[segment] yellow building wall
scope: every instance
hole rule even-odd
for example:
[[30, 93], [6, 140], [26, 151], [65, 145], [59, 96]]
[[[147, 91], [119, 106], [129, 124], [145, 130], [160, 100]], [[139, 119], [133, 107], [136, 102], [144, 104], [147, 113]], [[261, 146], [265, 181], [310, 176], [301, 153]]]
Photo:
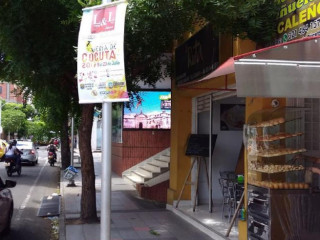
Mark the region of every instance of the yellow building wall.
[[[171, 115], [171, 149], [170, 172], [170, 185], [167, 194], [167, 203], [172, 205], [174, 201], [178, 199], [178, 198], [191, 165], [191, 157], [185, 155], [187, 140], [192, 130], [192, 99], [197, 96], [213, 91], [212, 88], [224, 88], [225, 84], [226, 76], [222, 76], [215, 79], [215, 81], [208, 81], [181, 87], [176, 87], [174, 80], [172, 82], [172, 86], [171, 90], [172, 94]], [[225, 47], [227, 51], [219, 53], [219, 62], [222, 63], [229, 58], [232, 54], [233, 45], [232, 38], [227, 36], [222, 36], [219, 43], [225, 43], [219, 47]], [[181, 199], [184, 200], [191, 200], [191, 186], [187, 185], [184, 190]], [[235, 84], [234, 74], [228, 77], [228, 84]]]
[[[182, 96], [180, 92], [172, 88], [171, 109], [172, 116], [171, 121], [171, 149], [170, 172], [170, 187], [167, 192], [167, 204], [173, 204], [173, 202], [177, 197], [178, 191], [180, 191], [184, 180], [190, 167], [190, 158], [184, 155], [186, 140], [191, 132], [191, 126], [192, 106], [190, 97]], [[188, 199], [190, 196], [190, 188], [186, 188], [184, 192], [183, 199]]]
[[[192, 98], [207, 93], [214, 91], [215, 88], [224, 88], [226, 83], [229, 85], [235, 84], [235, 79], [234, 74], [229, 74], [231, 75], [218, 77], [214, 79], [181, 87], [176, 87], [174, 80], [172, 82], [172, 99], [171, 114], [172, 112], [171, 121], [171, 150], [170, 173], [170, 186], [167, 193], [167, 204], [173, 204], [173, 201], [178, 199], [181, 190], [191, 164], [191, 158], [185, 155], [187, 141], [192, 129]], [[251, 41], [238, 39], [234, 41], [231, 36], [225, 35], [220, 35], [219, 58], [220, 65], [230, 57], [247, 52], [254, 49], [256, 45]], [[181, 200], [191, 200], [191, 188], [189, 184], [184, 190]]]
[[[192, 99], [197, 96], [215, 91], [215, 88], [224, 88], [226, 83], [229, 85], [235, 84], [235, 78], [234, 74], [229, 74], [231, 75], [218, 77], [210, 80], [181, 87], [176, 87], [174, 80], [172, 82], [172, 93], [171, 146], [170, 177], [170, 185], [167, 194], [167, 203], [172, 205], [178, 198], [191, 165], [191, 158], [185, 155], [187, 140], [192, 131]], [[255, 50], [256, 44], [249, 40], [238, 39], [234, 40], [229, 36], [220, 36], [220, 44], [219, 60], [220, 65], [230, 57]], [[270, 108], [272, 99], [264, 98], [246, 98], [246, 121], [251, 113], [261, 109]], [[247, 221], [239, 221], [238, 227], [239, 231], [239, 239], [243, 240], [247, 239]], [[184, 189], [181, 200], [191, 200], [191, 189], [190, 185], [187, 185]], [[247, 183], [247, 171], [246, 160], [245, 163], [245, 177]], [[245, 196], [245, 204], [247, 201], [247, 196]], [[283, 104], [283, 100], [281, 100], [279, 104]]]

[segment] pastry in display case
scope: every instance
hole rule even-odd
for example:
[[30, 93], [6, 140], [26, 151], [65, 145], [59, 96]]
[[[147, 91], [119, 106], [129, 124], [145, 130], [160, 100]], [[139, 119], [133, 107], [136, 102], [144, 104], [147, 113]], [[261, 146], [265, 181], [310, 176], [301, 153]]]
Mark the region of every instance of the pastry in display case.
[[304, 145], [305, 141], [304, 128], [305, 124], [304, 119], [306, 109], [292, 108], [278, 108], [256, 112], [249, 117], [247, 123], [244, 128], [244, 142], [246, 147], [247, 171], [248, 182], [247, 189], [247, 227], [249, 240], [271, 240], [275, 239], [279, 240], [296, 239], [320, 239], [320, 232], [315, 221], [320, 222], [320, 215], [318, 214], [320, 210], [320, 194], [313, 191], [311, 171], [309, 169], [309, 164], [310, 160], [319, 161], [320, 158], [310, 159]]
[[300, 156], [306, 152], [304, 145], [304, 110], [297, 108], [287, 108], [269, 109], [256, 112], [250, 116], [247, 123], [244, 128], [244, 141], [247, 149], [248, 173], [248, 183], [256, 186], [274, 189], [308, 189], [308, 182], [306, 182], [305, 171], [306, 170], [304, 158]]

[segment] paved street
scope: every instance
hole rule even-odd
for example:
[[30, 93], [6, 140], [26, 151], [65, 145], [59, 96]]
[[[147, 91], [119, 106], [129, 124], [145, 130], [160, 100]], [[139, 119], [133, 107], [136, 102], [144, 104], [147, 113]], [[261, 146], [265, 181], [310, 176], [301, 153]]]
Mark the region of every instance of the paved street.
[[15, 172], [11, 178], [8, 178], [4, 168], [4, 164], [0, 162], [0, 176], [4, 179], [8, 179], [16, 181], [17, 183], [16, 187], [11, 189], [14, 200], [14, 214], [12, 220], [12, 229], [10, 234], [1, 238], [4, 240], [24, 240], [28, 239], [33, 240], [50, 240], [51, 224], [51, 220], [37, 216], [42, 197], [50, 195], [58, 191], [59, 173], [60, 168], [56, 167], [50, 167], [47, 163], [47, 154], [43, 146], [39, 150], [39, 161], [38, 165], [34, 166], [23, 165], [21, 176], [18, 176]]

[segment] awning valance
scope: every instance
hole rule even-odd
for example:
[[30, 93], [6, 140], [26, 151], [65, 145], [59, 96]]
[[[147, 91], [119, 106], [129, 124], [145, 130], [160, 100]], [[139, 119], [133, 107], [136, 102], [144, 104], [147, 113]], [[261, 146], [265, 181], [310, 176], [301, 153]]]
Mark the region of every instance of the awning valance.
[[315, 37], [307, 37], [289, 42], [276, 45], [233, 57], [229, 59], [221, 65], [214, 71], [205, 77], [196, 82], [200, 82], [224, 75], [235, 73], [237, 94], [240, 97], [252, 96], [253, 97], [289, 97], [302, 98], [309, 97], [320, 98], [320, 36]]

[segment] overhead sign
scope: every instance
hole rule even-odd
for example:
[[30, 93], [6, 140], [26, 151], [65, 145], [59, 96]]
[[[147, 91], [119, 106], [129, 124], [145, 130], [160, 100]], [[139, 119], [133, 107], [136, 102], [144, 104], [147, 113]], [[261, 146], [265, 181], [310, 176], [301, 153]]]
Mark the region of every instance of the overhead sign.
[[125, 76], [124, 53], [123, 47], [125, 15], [127, 5], [127, 1], [119, 1], [90, 8], [85, 8], [83, 12], [78, 41], [77, 70], [78, 85], [79, 103], [83, 104], [88, 103], [117, 102], [129, 101]]
[[202, 29], [175, 50], [175, 56], [176, 84], [182, 84], [194, 81], [199, 79], [203, 77], [217, 68], [219, 64], [219, 43], [218, 38], [215, 38], [213, 32], [212, 25], [208, 24]]
[[[286, 42], [304, 37], [315, 36], [320, 35], [320, 0], [281, 0], [281, 7], [279, 13], [279, 21], [277, 27], [277, 38], [275, 44]], [[277, 1], [280, 2], [280, 0]]]

